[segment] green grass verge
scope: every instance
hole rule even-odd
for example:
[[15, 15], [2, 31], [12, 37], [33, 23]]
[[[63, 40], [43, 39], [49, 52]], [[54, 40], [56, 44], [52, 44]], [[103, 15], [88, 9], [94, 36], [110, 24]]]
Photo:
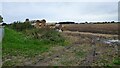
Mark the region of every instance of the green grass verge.
[[120, 57], [116, 58], [115, 58], [113, 62], [115, 65], [120, 65]]
[[[21, 32], [18, 32], [14, 30], [7, 28], [5, 28], [5, 35], [3, 39], [3, 49], [2, 47], [3, 51], [3, 57], [12, 56], [20, 56], [18, 55], [28, 57], [32, 57], [36, 55], [44, 52], [49, 50], [50, 47], [57, 45], [65, 45], [68, 43], [65, 41], [57, 41], [57, 43], [49, 43], [50, 41], [49, 42], [45, 39], [39, 40], [41, 39], [35, 39], [27, 38], [27, 36]], [[53, 32], [54, 36], [55, 36], [55, 35]]]

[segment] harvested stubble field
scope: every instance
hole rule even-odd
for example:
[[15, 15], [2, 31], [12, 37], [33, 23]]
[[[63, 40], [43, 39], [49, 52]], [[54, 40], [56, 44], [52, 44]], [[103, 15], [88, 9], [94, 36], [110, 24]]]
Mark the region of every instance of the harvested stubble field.
[[118, 27], [120, 24], [63, 24], [64, 27], [61, 29], [65, 30], [72, 31], [87, 32], [97, 33], [110, 34], [118, 34], [119, 32], [118, 33], [119, 27]]

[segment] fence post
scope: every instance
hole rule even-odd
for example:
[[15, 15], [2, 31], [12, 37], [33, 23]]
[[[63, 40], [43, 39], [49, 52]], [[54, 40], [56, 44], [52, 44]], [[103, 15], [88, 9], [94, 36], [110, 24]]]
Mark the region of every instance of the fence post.
[[94, 59], [96, 54], [96, 50], [95, 43], [96, 42], [95, 37], [96, 36], [92, 35], [92, 46], [93, 50], [92, 54], [93, 58], [93, 62], [96, 60]]

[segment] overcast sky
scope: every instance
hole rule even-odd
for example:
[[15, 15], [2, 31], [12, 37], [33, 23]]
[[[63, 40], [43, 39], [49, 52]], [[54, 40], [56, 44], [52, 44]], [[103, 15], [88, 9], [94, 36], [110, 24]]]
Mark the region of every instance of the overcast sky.
[[2, 2], [29, 2], [27, 1], [32, 2], [118, 2], [120, 0], [0, 0]]
[[23, 21], [27, 18], [31, 19], [29, 20], [40, 19], [45, 19], [49, 22], [54, 21], [52, 22], [65, 21], [73, 21], [77, 22], [94, 21], [114, 21], [112, 20], [117, 21], [118, 19], [118, 2], [3, 2], [2, 5], [2, 13], [0, 10], [0, 12], [4, 18], [4, 22], [11, 23], [9, 22], [19, 21]]

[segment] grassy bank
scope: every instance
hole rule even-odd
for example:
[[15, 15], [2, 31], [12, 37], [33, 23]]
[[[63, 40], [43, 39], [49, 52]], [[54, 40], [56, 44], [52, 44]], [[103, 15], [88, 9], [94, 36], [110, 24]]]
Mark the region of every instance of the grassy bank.
[[[6, 61], [7, 59], [10, 59], [9, 63], [8, 62], [5, 62], [5, 64], [4, 65], [13, 65], [13, 64], [11, 64], [12, 61], [14, 61], [14, 60], [12, 60], [13, 57], [15, 58], [16, 57], [17, 58], [19, 56], [25, 57], [28, 58], [28, 57], [31, 57], [32, 58], [32, 57], [35, 57], [36, 55], [38, 55], [44, 52], [49, 50], [49, 48], [54, 46], [59, 46], [59, 45], [62, 45], [62, 46], [66, 45], [67, 43], [65, 42], [65, 39], [58, 36], [57, 36], [57, 39], [56, 40], [57, 40], [57, 42], [53, 40], [51, 40], [51, 35], [50, 35], [50, 39], [49, 38], [47, 39], [47, 36], [41, 36], [44, 37], [44, 39], [43, 38], [37, 39], [32, 37], [31, 33], [28, 33], [29, 35], [25, 34], [24, 32], [18, 32], [14, 30], [13, 29], [5, 28], [5, 36], [4, 35], [3, 42], [2, 43], [4, 44], [2, 46], [4, 47], [2, 49], [4, 50], [2, 51], [3, 53], [2, 54], [4, 55], [2, 57], [3, 57], [3, 62]], [[52, 36], [55, 36], [56, 39], [56, 35], [60, 35], [60, 34], [56, 34], [57, 32], [56, 31], [52, 31]], [[48, 33], [45, 33], [49, 35], [48, 33], [51, 33], [51, 31], [49, 31]], [[57, 39], [60, 39], [60, 40], [57, 40]], [[54, 39], [53, 37], [52, 39]], [[34, 35], [34, 34], [33, 35]], [[46, 38], [45, 37], [46, 37]], [[47, 40], [47, 41], [46, 41]], [[53, 42], [52, 41], [53, 41]], [[52, 43], [51, 42], [52, 42]], [[9, 64], [10, 63], [10, 64]]]

